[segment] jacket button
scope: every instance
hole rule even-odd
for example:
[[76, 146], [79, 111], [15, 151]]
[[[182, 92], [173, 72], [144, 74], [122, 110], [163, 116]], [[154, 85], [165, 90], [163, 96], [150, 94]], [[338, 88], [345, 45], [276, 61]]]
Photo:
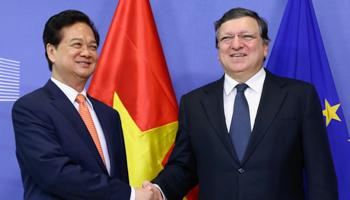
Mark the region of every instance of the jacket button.
[[245, 172], [244, 169], [240, 168], [238, 169], [239, 173], [243, 174]]

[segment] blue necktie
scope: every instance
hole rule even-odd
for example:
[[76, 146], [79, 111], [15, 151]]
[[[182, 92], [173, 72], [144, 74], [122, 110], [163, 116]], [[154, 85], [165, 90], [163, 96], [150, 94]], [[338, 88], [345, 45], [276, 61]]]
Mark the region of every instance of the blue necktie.
[[243, 157], [250, 137], [251, 131], [250, 119], [249, 110], [248, 104], [244, 94], [244, 92], [248, 87], [249, 86], [243, 83], [236, 86], [237, 89], [237, 93], [235, 98], [233, 114], [229, 133], [239, 161], [241, 161]]

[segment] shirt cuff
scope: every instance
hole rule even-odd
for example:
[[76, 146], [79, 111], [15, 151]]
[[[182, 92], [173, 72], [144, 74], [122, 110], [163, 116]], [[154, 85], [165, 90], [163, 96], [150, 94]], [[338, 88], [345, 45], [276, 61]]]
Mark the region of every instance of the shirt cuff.
[[167, 199], [164, 194], [160, 187], [156, 184], [153, 185], [156, 186], [158, 188], [162, 195], [163, 200], [167, 200]]
[[131, 191], [130, 200], [136, 200], [135, 191], [134, 187], [130, 186], [131, 187]]

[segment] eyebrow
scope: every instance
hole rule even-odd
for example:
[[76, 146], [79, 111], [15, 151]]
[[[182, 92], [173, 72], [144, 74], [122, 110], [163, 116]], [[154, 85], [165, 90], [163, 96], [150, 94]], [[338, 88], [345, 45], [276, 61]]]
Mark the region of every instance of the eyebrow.
[[[85, 41], [81, 38], [73, 38], [68, 42], [76, 41], [74, 40], [83, 41], [81, 42]], [[89, 43], [93, 43], [97, 44], [98, 43], [94, 40], [93, 40]]]
[[251, 31], [245, 30], [242, 31], [237, 33], [233, 33], [230, 31], [228, 31], [222, 34], [226, 35], [233, 35], [245, 33], [256, 33]]

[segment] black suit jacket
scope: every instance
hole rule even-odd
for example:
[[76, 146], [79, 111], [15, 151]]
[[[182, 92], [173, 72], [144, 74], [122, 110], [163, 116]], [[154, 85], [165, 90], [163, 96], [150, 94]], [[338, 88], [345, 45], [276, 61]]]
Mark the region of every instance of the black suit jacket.
[[131, 192], [129, 184], [124, 142], [120, 119], [118, 112], [101, 102], [89, 96], [88, 97], [92, 104], [104, 132], [110, 158], [111, 171], [109, 175], [93, 141], [82, 119], [74, 106], [60, 89], [51, 81], [51, 80], [50, 79], [44, 87], [22, 97], [14, 104], [12, 115], [15, 134], [16, 146], [16, 153], [21, 172], [24, 188], [24, 199], [42, 200], [57, 199], [91, 199], [95, 200], [100, 199], [129, 199]]
[[241, 163], [239, 162], [229, 136], [226, 126], [223, 108], [223, 88], [224, 78], [195, 90], [181, 97], [179, 116], [179, 128], [176, 139], [176, 143], [167, 165], [153, 181], [160, 186], [168, 200], [180, 199], [199, 182], [199, 200], [229, 199], [236, 200], [305, 200], [303, 184], [303, 170], [305, 170], [307, 181], [309, 200], [338, 200], [337, 182], [325, 126], [319, 99], [316, 91], [313, 85], [301, 81], [279, 77], [272, 74], [266, 70], [266, 76], [255, 122], [249, 143]]

